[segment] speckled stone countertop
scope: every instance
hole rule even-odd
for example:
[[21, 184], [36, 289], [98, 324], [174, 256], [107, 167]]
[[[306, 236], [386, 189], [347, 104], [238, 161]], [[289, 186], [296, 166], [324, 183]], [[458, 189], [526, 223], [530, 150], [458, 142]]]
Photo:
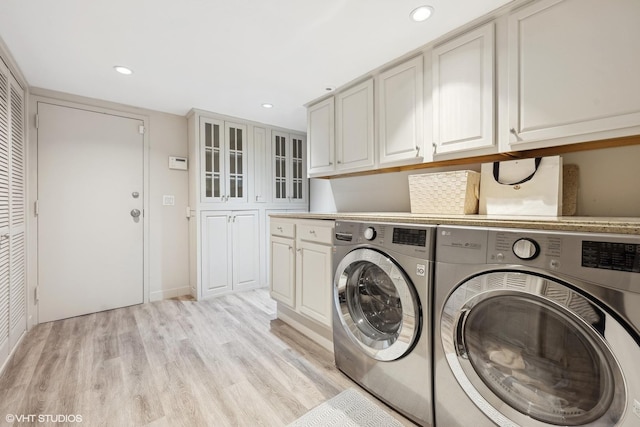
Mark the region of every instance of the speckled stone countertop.
[[375, 212], [359, 213], [355, 212], [335, 213], [302, 213], [271, 213], [270, 217], [327, 220], [342, 220], [409, 223], [447, 225], [480, 226], [565, 231], [625, 234], [631, 234], [640, 235], [640, 217], [584, 217], [572, 216], [558, 217], [518, 216], [456, 215], [439, 215], [417, 214], [398, 212], [385, 213]]

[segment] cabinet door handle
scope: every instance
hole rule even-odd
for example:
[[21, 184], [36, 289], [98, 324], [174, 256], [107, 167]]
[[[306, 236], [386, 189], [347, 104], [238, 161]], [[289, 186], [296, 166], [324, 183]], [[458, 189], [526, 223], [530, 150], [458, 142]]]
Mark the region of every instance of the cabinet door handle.
[[416, 157], [419, 157], [420, 149], [420, 147], [418, 146], [415, 147], [416, 151]]
[[329, 162], [329, 166], [332, 166], [333, 164], [333, 162]]
[[277, 229], [278, 231], [283, 232], [283, 227], [278, 226]]
[[314, 230], [310, 230], [309, 233], [313, 235], [316, 235], [316, 231]]
[[515, 128], [510, 128], [510, 133], [515, 137], [516, 141], [522, 141], [522, 139], [519, 135]]
[[435, 142], [432, 144], [433, 150], [434, 155], [437, 151], [437, 144]]
[[337, 162], [337, 164], [341, 164], [342, 163], [339, 159]]

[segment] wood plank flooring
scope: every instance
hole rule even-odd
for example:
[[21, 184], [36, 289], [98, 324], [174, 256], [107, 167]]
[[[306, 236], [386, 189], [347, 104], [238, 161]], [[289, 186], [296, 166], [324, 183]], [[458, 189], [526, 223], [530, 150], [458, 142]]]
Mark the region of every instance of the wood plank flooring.
[[[0, 377], [0, 425], [47, 425], [39, 422], [38, 415], [80, 415], [83, 423], [52, 423], [48, 425], [119, 426], [285, 426], [318, 405], [350, 387], [360, 388], [334, 368], [333, 355], [275, 317], [276, 306], [264, 288], [200, 302], [184, 299], [165, 300], [38, 325], [27, 334]], [[7, 423], [7, 415], [35, 415], [30, 422]], [[373, 400], [408, 427], [412, 423], [369, 396]]]

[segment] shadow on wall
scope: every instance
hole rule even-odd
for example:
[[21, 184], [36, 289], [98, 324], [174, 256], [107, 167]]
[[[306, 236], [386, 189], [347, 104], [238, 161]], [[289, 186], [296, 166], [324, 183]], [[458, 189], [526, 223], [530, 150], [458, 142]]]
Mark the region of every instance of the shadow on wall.
[[328, 180], [324, 179], [311, 179], [311, 199], [310, 208], [311, 212], [410, 212], [410, 202], [408, 176], [414, 174], [431, 173], [465, 169], [479, 171], [481, 164], [441, 168], [419, 169], [415, 170], [371, 175], [357, 177], [337, 178]]
[[[621, 217], [640, 217], [640, 192], [637, 187], [637, 171], [640, 164], [640, 145], [563, 154], [563, 163], [579, 165], [579, 179], [576, 216]], [[311, 179], [310, 208], [311, 212], [410, 212], [410, 205], [408, 175], [466, 169], [480, 171], [480, 164], [377, 174], [358, 177], [327, 179]]]

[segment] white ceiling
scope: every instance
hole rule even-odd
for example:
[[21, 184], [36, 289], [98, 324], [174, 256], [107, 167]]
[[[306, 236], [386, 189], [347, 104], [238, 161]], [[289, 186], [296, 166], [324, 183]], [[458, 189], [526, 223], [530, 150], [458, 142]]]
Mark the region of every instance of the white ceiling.
[[[306, 130], [306, 113], [303, 104], [323, 95], [327, 86], [338, 87], [512, 0], [54, 0], [1, 0], [0, 5], [0, 35], [14, 57], [30, 86], [59, 91], [182, 115], [196, 108], [299, 130]], [[409, 20], [409, 11], [421, 4], [433, 5], [435, 12], [429, 20], [418, 24]], [[135, 70], [132, 76], [121, 76], [112, 69], [116, 65], [125, 65]], [[266, 101], [275, 105], [268, 110], [261, 107]]]

